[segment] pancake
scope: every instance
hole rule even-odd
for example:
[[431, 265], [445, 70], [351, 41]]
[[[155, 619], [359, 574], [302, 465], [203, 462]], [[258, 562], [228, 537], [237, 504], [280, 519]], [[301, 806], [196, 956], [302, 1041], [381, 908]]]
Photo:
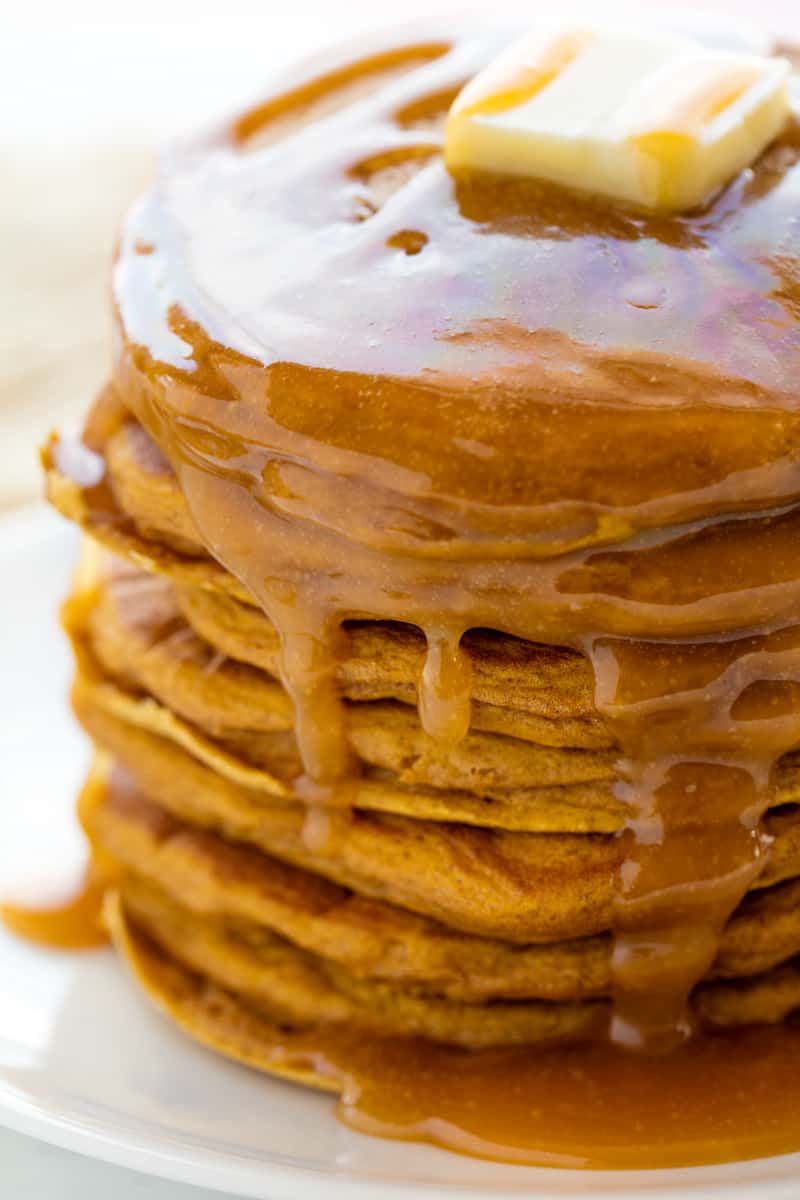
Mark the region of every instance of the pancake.
[[[544, 731], [548, 740], [542, 744], [540, 726], [515, 726], [515, 714], [497, 708], [475, 705], [470, 728], [479, 731], [499, 724], [504, 732], [515, 727], [516, 737], [467, 737], [457, 748], [436, 749], [404, 707], [361, 702], [348, 708], [350, 741], [363, 763], [383, 770], [382, 781], [388, 783], [390, 770], [398, 783], [467, 789], [493, 803], [479, 803], [467, 812], [468, 796], [443, 800], [437, 813], [435, 797], [403, 812], [508, 828], [556, 832], [616, 832], [622, 827], [625, 807], [614, 798], [615, 752], [587, 753], [585, 741], [572, 745], [570, 720], [552, 718]], [[83, 637], [102, 668], [111, 677], [150, 693], [164, 706], [251, 760], [261, 758], [258, 734], [292, 729], [291, 703], [280, 685], [234, 660], [221, 657], [182, 621], [169, 585], [120, 564], [113, 564], [89, 610], [73, 623], [73, 632]], [[789, 754], [777, 768], [773, 804], [790, 805], [800, 796], [800, 759]], [[537, 749], [526, 752], [519, 740], [533, 740]], [[300, 775], [302, 768], [298, 757], [293, 774]]]
[[475, 938], [382, 901], [374, 901], [322, 878], [180, 821], [142, 796], [132, 779], [117, 765], [111, 777], [106, 763], [97, 767], [81, 798], [81, 819], [95, 851], [145, 878], [198, 914], [214, 915], [241, 926], [266, 926], [303, 948], [342, 963], [353, 975], [403, 982], [464, 1001], [526, 996], [548, 1000], [600, 995], [607, 977], [607, 950], [601, 938], [575, 944], [522, 947], [492, 939]]
[[249, 843], [288, 862], [299, 864], [371, 897], [384, 898], [452, 925], [457, 929], [522, 941], [579, 937], [608, 927], [615, 871], [621, 856], [617, 842], [591, 835], [521, 835], [460, 825], [408, 819], [362, 810], [314, 809], [310, 828], [306, 809], [298, 804], [264, 803], [264, 792], [249, 793], [166, 738], [146, 730], [94, 703], [79, 680], [72, 697], [81, 723], [98, 746], [107, 750], [129, 770], [146, 794], [155, 796], [161, 806], [201, 827], [217, 830], [232, 840]]
[[[616, 874], [624, 852], [619, 840], [600, 835], [530, 834], [405, 818], [362, 809], [311, 809], [323, 826], [321, 831], [309, 825], [304, 805], [265, 803], [275, 791], [273, 775], [257, 774], [258, 790], [252, 790], [253, 767], [241, 768], [151, 700], [138, 701], [104, 682], [91, 681], [81, 674], [72, 692], [76, 715], [95, 742], [124, 763], [145, 790], [178, 814], [204, 827], [217, 828], [235, 840], [247, 842], [373, 896], [386, 896], [409, 908], [442, 919], [467, 932], [495, 933], [513, 940], [545, 940], [584, 936], [610, 927]], [[800, 872], [800, 820], [792, 806], [767, 819], [764, 829], [775, 836], [769, 864], [753, 884], [762, 888]], [[691, 840], [695, 830], [689, 824], [684, 835]]]
[[171, 959], [127, 919], [115, 891], [107, 892], [105, 916], [114, 944], [136, 980], [158, 1007], [189, 1035], [206, 1046], [241, 1063], [297, 1083], [327, 1091], [339, 1092], [340, 1084], [310, 1066], [302, 1067], [281, 1061], [271, 1050], [284, 1032], [276, 1021], [270, 1022], [254, 1013], [250, 1013], [232, 996], [209, 986], [208, 982], [190, 972]]
[[[185, 968], [238, 997], [245, 1007], [295, 1029], [341, 1024], [377, 1036], [418, 1036], [469, 1048], [527, 1045], [584, 1037], [596, 1027], [605, 1007], [602, 1002], [562, 1003], [540, 1002], [476, 1004], [455, 1003], [435, 996], [354, 978], [344, 970], [307, 955], [271, 934], [250, 935], [249, 941], [224, 924], [190, 914], [154, 888], [124, 876], [118, 887], [125, 913], [162, 951]], [[730, 1025], [781, 1021], [800, 1004], [800, 965], [793, 964], [751, 980], [703, 985], [696, 1000], [704, 1019], [712, 1024]]]
[[[249, 751], [244, 760], [231, 751], [231, 743], [213, 743], [176, 719], [174, 713], [148, 697], [141, 700], [113, 687], [103, 675], [90, 682], [92, 667], [84, 654], [84, 672], [76, 690], [76, 701], [87, 728], [99, 738], [104, 713], [117, 714], [132, 724], [169, 737], [233, 783], [289, 798], [292, 772], [301, 770], [283, 739], [241, 737], [233, 745], [241, 757], [242, 746]], [[580, 810], [581, 792], [572, 795], [569, 787], [502, 793], [485, 791], [476, 798], [450, 792], [439, 798], [395, 786], [385, 778], [361, 781], [356, 794], [347, 797], [356, 807], [405, 814], [431, 820], [454, 820], [503, 829], [546, 829], [552, 833], [560, 827], [572, 832], [603, 828], [598, 820], [590, 824]], [[198, 704], [206, 684], [207, 654], [182, 623], [175, 624], [174, 610], [167, 605], [168, 640], [156, 643], [157, 662], [176, 653], [176, 661], [168, 674], [173, 703], [178, 712], [198, 719]], [[798, 867], [800, 834], [792, 809], [785, 804], [792, 795], [793, 773], [789, 765], [785, 785], [776, 787], [776, 804], [783, 804], [783, 811], [773, 819], [770, 832], [776, 836], [769, 867], [759, 882], [762, 887], [788, 876]], [[256, 728], [260, 693], [253, 671], [244, 677], [252, 686], [237, 707], [230, 699], [242, 677], [236, 664], [229, 687], [222, 666], [213, 672], [211, 689], [224, 713], [238, 712]], [[151, 643], [137, 638], [135, 629], [120, 635], [113, 624], [115, 654], [109, 655], [118, 669], [134, 673], [141, 684]], [[580, 889], [582, 872], [589, 872], [594, 859], [603, 860], [595, 841], [563, 841], [575, 870], [575, 883], [560, 882], [560, 888]], [[102, 626], [107, 592], [101, 587], [101, 601], [90, 607], [88, 623], [92, 633]], [[277, 684], [266, 682], [266, 733], [275, 725], [273, 698]], [[397, 737], [398, 749], [408, 755], [414, 743], [406, 730]], [[148, 613], [152, 595], [134, 587], [137, 603]], [[550, 854], [560, 843], [552, 836], [541, 843]], [[488, 766], [493, 760], [483, 748], [474, 756]], [[118, 749], [126, 734], [118, 729], [111, 742]], [[498, 739], [498, 754], [512, 744], [509, 739]], [[175, 683], [186, 701], [175, 700]], [[609, 822], [605, 828], [616, 829], [620, 824]], [[161, 601], [161, 587], [156, 584], [156, 594]], [[77, 605], [78, 610], [85, 616], [85, 605]], [[540, 791], [538, 802], [530, 797]], [[386, 706], [377, 708], [385, 716]], [[149, 674], [161, 677], [157, 669]]]
[[242, 999], [246, 1006], [296, 1028], [345, 1023], [350, 1029], [380, 1036], [421, 1036], [437, 1041], [470, 1047], [534, 1044], [583, 1035], [594, 1025], [599, 1005], [542, 1002], [470, 1004], [423, 993], [401, 990], [389, 984], [354, 978], [345, 969], [324, 963], [267, 932], [250, 942], [239, 939], [231, 929], [219, 923], [190, 914], [160, 893], [134, 880], [123, 878], [118, 886], [125, 910], [173, 959]]
[[[121, 653], [132, 658], [134, 645], [140, 650], [155, 608], [164, 607], [156, 620], [175, 621], [172, 631], [180, 641], [159, 651], [173, 663], [180, 656], [193, 683], [182, 688], [173, 677], [165, 703], [180, 710], [175, 691], [183, 691], [184, 714], [197, 720], [198, 674], [188, 662], [194, 652], [204, 674], [214, 662], [214, 675], [238, 676], [236, 683], [242, 685], [241, 704], [260, 709], [278, 705], [288, 721], [286, 695], [262, 681], [257, 699], [245, 689], [258, 677], [244, 675], [235, 664], [257, 665], [274, 676], [279, 671], [277, 636], [259, 610], [209, 588], [184, 586], [172, 591], [154, 584], [144, 604], [134, 595], [141, 575], [117, 569], [116, 613], [111, 613], [109, 590], [105, 594], [107, 660], [118, 665]], [[586, 697], [586, 661], [579, 656], [548, 647], [532, 647], [509, 638], [481, 636], [474, 642], [464, 639], [473, 664], [474, 693], [505, 700], [504, 706], [473, 700], [472, 727], [507, 731], [518, 737], [528, 737], [541, 744], [573, 746], [580, 749], [607, 744], [600, 716]], [[343, 693], [354, 698], [377, 695], [411, 699], [410, 689], [421, 668], [424, 650], [419, 634], [407, 628], [389, 627], [373, 622], [349, 627], [348, 640], [356, 654], [343, 660]], [[591, 807], [596, 811], [568, 828], [599, 832], [619, 828], [622, 809], [607, 786], [576, 789], [569, 798], [561, 787], [558, 794], [540, 797], [548, 810], [534, 825], [518, 824], [525, 818], [497, 817], [498, 804], [480, 806], [489, 822], [495, 817], [507, 827], [560, 828], [559, 802], [568, 806], [567, 819], [574, 818], [574, 808]], [[791, 803], [800, 793], [798, 761], [790, 755], [781, 762], [776, 783], [776, 803]], [[177, 504], [181, 501], [170, 472], [145, 435], [136, 439], [141, 453], [155, 458], [162, 478], [171, 478], [170, 493]], [[190, 643], [176, 618], [175, 602], [206, 644]], [[610, 756], [596, 755], [597, 770], [587, 755], [583, 760], [591, 773], [611, 779]], [[229, 701], [223, 681], [205, 679], [209, 690]], [[431, 763], [426, 777], [414, 778], [413, 783], [442, 782]], [[409, 744], [409, 728], [397, 729], [396, 746]], [[464, 806], [451, 812], [454, 820], [474, 820]], [[509, 713], [510, 702], [523, 704], [528, 713]], [[125, 588], [132, 587], [133, 602], [124, 603]], [[491, 785], [484, 776], [481, 792], [491, 794]], [[151, 685], [159, 667], [154, 665], [147, 672]], [[152, 665], [138, 656], [140, 672]], [[396, 765], [399, 750], [392, 761], [376, 764], [385, 767]], [[120, 606], [129, 620], [122, 631]], [[573, 719], [575, 700], [580, 704], [580, 717]], [[447, 782], [464, 785], [464, 774]], [[127, 436], [133, 427], [129, 421], [121, 428]], [[484, 763], [485, 741], [477, 757]], [[213, 727], [214, 716], [199, 723]], [[134, 559], [141, 561], [141, 551], [132, 551]], [[226, 658], [215, 660], [214, 651]]]
[[[96, 651], [112, 672], [132, 675], [134, 663], [141, 676], [138, 682], [152, 692], [169, 685], [169, 676], [180, 661], [203, 671], [208, 681], [206, 695], [199, 698], [207, 724], [225, 701], [231, 709], [216, 716], [220, 731], [262, 718], [264, 729], [291, 729], [294, 711], [285, 690], [274, 682], [279, 672], [276, 633], [256, 610], [239, 605], [227, 618], [234, 633], [228, 635], [210, 593], [186, 589], [180, 594], [168, 584], [117, 560], [112, 562], [88, 623]], [[571, 716], [555, 691], [559, 663], [555, 654], [547, 664], [553, 683], [543, 679], [537, 711], [513, 708], [513, 690], [503, 695], [497, 681], [509, 667], [510, 652], [493, 647], [488, 633], [475, 656], [481, 662], [488, 687], [493, 686], [501, 703], [473, 702], [470, 725], [474, 731], [496, 733], [546, 746], [593, 750], [610, 749], [608, 739], [601, 736], [599, 716]], [[353, 654], [344, 662], [343, 694], [352, 701], [394, 700], [416, 708], [415, 680], [423, 666], [423, 650], [410, 631], [396, 628], [371, 629], [368, 625], [355, 626], [346, 632], [353, 643]], [[268, 666], [253, 661], [254, 648], [268, 638], [273, 642]], [[562, 690], [567, 694], [571, 672], [571, 659], [565, 655]], [[603, 768], [612, 760], [609, 753], [584, 759]], [[236, 643], [237, 655], [222, 647], [227, 638]], [[535, 666], [531, 664], [527, 686], [533, 687]]]
[[[169, 574], [178, 581], [230, 596], [258, 608], [256, 599], [235, 574], [225, 570], [189, 536], [192, 523], [174, 473], [144, 432], [133, 434], [137, 424], [128, 417], [99, 418], [93, 413], [85, 430], [86, 444], [52, 439], [42, 453], [49, 498], [60, 511], [116, 553], [154, 571]], [[787, 600], [791, 600], [791, 568], [778, 558], [774, 578], [763, 578], [749, 554], [753, 539], [760, 539], [773, 556], [792, 548], [800, 518], [794, 507], [777, 513], [713, 523], [706, 528], [673, 527], [655, 541], [647, 556], [620, 550], [592, 554], [581, 567], [565, 558], [553, 578], [559, 592], [576, 597], [569, 603], [580, 608], [578, 597], [598, 593], [606, 596], [610, 609], [614, 600], [628, 602], [618, 607], [621, 614], [629, 607], [633, 633], [648, 627], [654, 614], [664, 621], [670, 589], [675, 586], [676, 625], [653, 631], [650, 636], [689, 634], [695, 624], [693, 607], [706, 591], [723, 606], [706, 632], [731, 632], [737, 628], [737, 617], [749, 617], [753, 627], [768, 619], [787, 623], [795, 615], [790, 603], [775, 608], [770, 594], [762, 595], [762, 588], [781, 584]], [[577, 701], [591, 701], [591, 665], [565, 645], [534, 643], [532, 639], [499, 638], [495, 630], [493, 640], [513, 643], [511, 669], [520, 644], [533, 648], [533, 656], [563, 664], [565, 658], [576, 667]], [[722, 599], [729, 590], [737, 592], [740, 609], [746, 593], [757, 607], [738, 613]], [[131, 440], [136, 444], [116, 458], [113, 471], [106, 460], [110, 447]], [[708, 576], [708, 564], [724, 548], [723, 575]], [[120, 403], [115, 394], [106, 392], [100, 409], [110, 403], [117, 412]], [[650, 578], [645, 588], [637, 583], [637, 576], [645, 566]], [[608, 633], [623, 632], [627, 623], [624, 618], [618, 628], [609, 627]], [[132, 475], [119, 488], [122, 471]], [[96, 419], [103, 432], [102, 438], [92, 427]], [[532, 650], [522, 651], [524, 666]], [[380, 627], [381, 622], [373, 618], [369, 624]]]
[[[292, 704], [281, 685], [264, 678], [263, 673], [219, 658], [209, 646], [196, 637], [177, 611], [151, 592], [134, 592], [134, 603], [122, 613], [112, 585], [92, 612], [87, 633], [92, 652], [107, 672], [157, 696], [161, 702], [210, 733], [223, 738], [292, 730]], [[513, 726], [516, 716], [510, 711], [506, 719], [483, 721], [479, 709], [471, 731], [458, 747], [440, 748], [425, 738], [415, 711], [406, 705], [384, 700], [348, 705], [348, 736], [359, 758], [372, 765], [397, 771], [404, 781], [473, 790], [518, 787], [534, 780], [544, 786], [613, 779], [613, 753], [559, 746], [558, 723], [553, 721], [555, 746], [530, 736], [545, 729], [517, 728], [515, 735], [485, 731], [487, 723]]]

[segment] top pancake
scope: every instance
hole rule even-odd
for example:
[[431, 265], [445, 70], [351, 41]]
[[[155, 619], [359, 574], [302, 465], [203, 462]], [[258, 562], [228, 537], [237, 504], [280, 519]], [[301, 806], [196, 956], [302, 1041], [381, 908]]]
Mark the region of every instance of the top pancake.
[[[263, 105], [166, 155], [157, 185], [127, 225], [114, 279], [126, 358], [117, 374], [124, 393], [143, 384], [191, 416], [183, 450], [206, 462], [218, 452], [214, 429], [236, 439], [243, 464], [252, 441], [276, 452], [263, 488], [284, 511], [335, 524], [338, 512], [359, 510], [358, 540], [397, 551], [424, 542], [432, 555], [455, 541], [537, 540], [540, 547], [583, 538], [614, 539], [634, 527], [797, 498], [798, 263], [793, 232], [800, 209], [797, 124], [704, 210], [676, 216], [647, 216], [524, 181], [451, 177], [442, 165], [440, 123], [456, 90], [502, 48], [515, 31], [451, 30], [380, 39], [357, 60], [342, 54], [293, 74], [291, 91], [277, 83]], [[646, 308], [637, 299], [644, 280], [659, 284]], [[172, 394], [179, 379], [192, 391], [192, 404]]]

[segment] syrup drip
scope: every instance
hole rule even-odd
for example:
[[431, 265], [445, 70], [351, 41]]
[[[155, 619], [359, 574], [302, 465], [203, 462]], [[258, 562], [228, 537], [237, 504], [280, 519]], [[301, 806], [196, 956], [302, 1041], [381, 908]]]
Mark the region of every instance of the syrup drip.
[[53, 949], [72, 950], [90, 949], [107, 944], [109, 938], [101, 919], [103, 900], [108, 884], [108, 877], [92, 861], [86, 869], [78, 888], [65, 902], [49, 907], [27, 907], [7, 903], [0, 906], [0, 920], [9, 931], [19, 937]]
[[[342, 803], [335, 789], [357, 769], [345, 732], [345, 715], [335, 679], [338, 646], [344, 637], [340, 621], [327, 608], [322, 597], [318, 599], [302, 587], [302, 581], [272, 573], [250, 536], [231, 536], [229, 498], [221, 480], [206, 488], [205, 477], [185, 463], [180, 474], [192, 515], [208, 540], [209, 549], [232, 573], [246, 580], [279, 633], [281, 649], [281, 679], [293, 702], [295, 711], [294, 727], [306, 777], [297, 787], [319, 804], [327, 793], [332, 803]], [[261, 526], [264, 546], [269, 546], [268, 514], [258, 510], [248, 495], [242, 494], [235, 499], [237, 508], [246, 510], [237, 518], [254, 530]]]
[[356, 768], [345, 734], [345, 715], [336, 684], [335, 673], [337, 659], [334, 647], [341, 633], [340, 627], [326, 638], [325, 631], [326, 615], [315, 622], [315, 614], [306, 615], [294, 608], [290, 616], [275, 620], [276, 605], [263, 606], [272, 617], [281, 634], [281, 677], [293, 701], [295, 710], [294, 728], [305, 771], [311, 782], [318, 785], [333, 785], [347, 778]]
[[425, 731], [429, 736], [447, 745], [455, 745], [465, 737], [470, 724], [471, 686], [470, 664], [460, 645], [463, 630], [445, 626], [439, 629], [427, 629], [428, 649], [424, 666], [418, 686], [419, 692], [418, 704], [420, 720]]
[[777, 712], [768, 691], [750, 707], [749, 721], [735, 721], [732, 713], [740, 697], [765, 680], [795, 681], [800, 671], [800, 629], [791, 627], [742, 642], [659, 645], [601, 639], [590, 653], [597, 678], [596, 705], [609, 718], [625, 755], [624, 780], [616, 790], [630, 812], [624, 836], [627, 850], [616, 907], [616, 934], [612, 963], [616, 1001], [612, 1034], [618, 1041], [668, 1048], [670, 1042], [691, 1032], [688, 998], [693, 985], [712, 967], [724, 924], [764, 867], [770, 841], [758, 826], [770, 800], [771, 771], [781, 756], [800, 742], [800, 712]]

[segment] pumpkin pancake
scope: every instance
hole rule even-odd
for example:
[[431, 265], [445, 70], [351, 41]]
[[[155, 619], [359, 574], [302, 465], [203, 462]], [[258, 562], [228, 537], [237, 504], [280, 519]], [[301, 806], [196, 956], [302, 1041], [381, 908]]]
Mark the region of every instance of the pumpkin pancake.
[[[217, 688], [233, 707], [231, 712], [219, 714], [220, 728], [242, 726], [262, 715], [268, 729], [291, 729], [293, 722], [292, 703], [279, 683], [277, 634], [258, 610], [230, 601], [235, 610], [226, 613], [202, 606], [207, 599], [214, 605], [218, 598], [200, 589], [179, 591], [162, 577], [152, 576], [117, 558], [105, 564], [102, 588], [88, 622], [96, 649], [116, 674], [130, 672], [132, 659], [145, 675], [141, 684], [153, 692], [173, 665], [181, 661], [196, 665], [207, 675], [207, 709], [211, 708]], [[539, 695], [526, 695], [526, 708], [513, 708], [514, 688], [504, 693], [496, 678], [510, 669], [511, 646], [494, 646], [488, 633], [481, 639], [487, 691], [494, 684], [499, 703], [473, 701], [470, 726], [475, 731], [497, 733], [547, 746], [610, 751], [609, 739], [601, 735], [599, 720], [573, 715], [558, 694], [558, 656], [545, 654]], [[342, 679], [343, 694], [351, 701], [393, 700], [416, 707], [415, 679], [422, 669], [424, 653], [411, 629], [353, 623], [346, 633], [353, 646], [345, 662], [349, 676]], [[568, 692], [572, 658], [566, 655], [560, 671], [564, 693]], [[522, 663], [520, 671], [531, 691], [536, 684], [534, 664], [528, 672]], [[222, 648], [229, 633], [235, 631], [235, 647]], [[267, 638], [271, 644], [261, 662], [256, 657]], [[533, 659], [536, 648], [519, 645], [518, 650]], [[610, 752], [596, 757], [601, 766], [610, 760]]]
[[72, 695], [76, 713], [95, 743], [113, 754], [132, 774], [144, 792], [176, 815], [309, 869], [370, 896], [387, 899], [466, 931], [523, 941], [578, 937], [607, 928], [620, 849], [615, 839], [594, 835], [525, 835], [452, 823], [417, 820], [362, 809], [314, 808], [270, 798], [266, 792], [242, 788], [218, 757], [212, 767], [178, 745], [173, 736], [153, 732], [158, 715], [148, 704], [137, 711], [145, 727], [131, 719], [137, 710], [135, 699], [121, 716], [117, 692], [103, 693], [99, 703], [96, 691], [79, 679]]
[[94, 850], [150, 881], [195, 913], [223, 917], [239, 926], [268, 927], [302, 948], [340, 963], [356, 976], [396, 981], [458, 999], [470, 1001], [503, 997], [557, 999], [601, 995], [607, 980], [607, 949], [601, 937], [574, 943], [524, 946], [462, 934], [450, 927], [379, 900], [372, 900], [316, 875], [182, 821], [144, 797], [129, 774], [106, 758], [99, 759], [80, 799], [81, 818]]
[[270, 1022], [255, 1013], [250, 1013], [231, 995], [211, 986], [201, 977], [188, 971], [173, 960], [127, 918], [117, 892], [109, 890], [105, 907], [105, 920], [118, 952], [143, 990], [165, 1014], [187, 1033], [206, 1046], [239, 1062], [296, 1083], [338, 1093], [340, 1086], [336, 1081], [310, 1066], [301, 1066], [280, 1060], [270, 1049], [281, 1039], [283, 1030], [276, 1019]]
[[596, 1021], [596, 1003], [498, 1002], [487, 1004], [459, 1002], [422, 992], [400, 989], [388, 983], [355, 978], [343, 968], [313, 956], [265, 930], [248, 943], [223, 923], [191, 913], [154, 888], [124, 876], [118, 886], [127, 913], [173, 958], [241, 998], [246, 1005], [294, 1027], [347, 1023], [353, 1028], [380, 1035], [411, 1035], [471, 1047], [535, 1043], [584, 1034]]
[[[431, 994], [353, 977], [345, 969], [303, 952], [272, 933], [235, 929], [221, 921], [190, 913], [157, 889], [134, 877], [123, 876], [118, 886], [125, 912], [165, 953], [185, 967], [240, 998], [244, 1006], [294, 1028], [342, 1023], [378, 1036], [418, 1036], [469, 1047], [520, 1045], [584, 1036], [593, 1029], [605, 1006], [602, 1001], [565, 1002], [457, 1003]], [[800, 964], [790, 964], [756, 978], [703, 985], [695, 998], [704, 1018], [712, 1024], [743, 1024], [780, 1021], [800, 1004]]]
[[[610, 927], [615, 875], [624, 853], [618, 838], [599, 835], [521, 833], [403, 817], [365, 809], [311, 808], [292, 802], [286, 791], [276, 797], [281, 781], [229, 756], [149, 699], [140, 700], [107, 683], [79, 676], [72, 692], [75, 711], [92, 739], [122, 762], [146, 792], [179, 816], [318, 872], [372, 896], [385, 897], [411, 909], [444, 920], [460, 930], [524, 941], [581, 937]], [[763, 888], [800, 872], [800, 813], [790, 806], [766, 821], [775, 838], [769, 864], [753, 885]], [[694, 836], [691, 824], [684, 836]]]
[[[292, 781], [302, 770], [290, 737], [289, 700], [276, 681], [237, 662], [216, 661], [212, 652], [180, 618], [168, 584], [125, 566], [96, 563], [93, 576], [70, 607], [69, 621], [84, 668], [78, 691], [93, 691], [100, 705], [175, 739], [233, 780], [279, 795], [290, 796]], [[513, 770], [532, 780], [542, 776], [544, 769], [583, 772], [593, 759], [586, 751], [577, 751], [578, 768], [565, 749], [534, 749], [526, 761], [519, 739], [485, 736], [481, 742], [472, 735], [449, 755], [448, 768], [464, 763], [461, 791], [426, 788], [442, 760], [428, 757], [431, 747], [405, 706], [362, 702], [351, 706], [353, 743], [373, 772], [373, 779], [359, 781], [354, 806], [500, 828], [557, 832], [616, 831], [621, 825], [609, 781], [602, 779], [593, 785], [547, 784], [537, 788], [514, 788]], [[775, 802], [786, 810], [774, 825], [782, 829], [767, 882], [794, 861], [794, 823], [790, 803], [796, 794], [797, 766], [788, 758], [778, 773]], [[389, 770], [396, 762], [378, 758], [374, 747], [393, 747], [404, 763], [414, 762], [415, 740], [422, 743], [422, 766], [397, 775]], [[468, 768], [471, 758], [480, 765], [480, 794], [470, 796]], [[156, 694], [145, 699], [135, 698], [143, 688]], [[594, 756], [603, 776], [604, 759]], [[98, 672], [93, 656], [101, 660]]]

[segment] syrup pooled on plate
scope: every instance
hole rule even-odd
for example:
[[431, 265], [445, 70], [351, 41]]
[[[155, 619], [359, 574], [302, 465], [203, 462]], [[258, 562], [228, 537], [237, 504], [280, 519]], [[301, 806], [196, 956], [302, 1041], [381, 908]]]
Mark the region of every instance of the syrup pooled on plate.
[[[429, 1045], [354, 1048], [310, 1040], [311, 1061], [344, 1080], [344, 1098], [337, 1109], [348, 1125], [370, 1135], [424, 1141], [473, 1156], [536, 1166], [594, 1169], [632, 1169], [695, 1166], [795, 1152], [800, 1144], [797, 1118], [800, 1030], [767, 1028], [704, 1036], [655, 1061], [605, 1043], [532, 1049], [520, 1052], [455, 1052]], [[302, 1046], [280, 1048], [278, 1056], [302, 1054]]]

